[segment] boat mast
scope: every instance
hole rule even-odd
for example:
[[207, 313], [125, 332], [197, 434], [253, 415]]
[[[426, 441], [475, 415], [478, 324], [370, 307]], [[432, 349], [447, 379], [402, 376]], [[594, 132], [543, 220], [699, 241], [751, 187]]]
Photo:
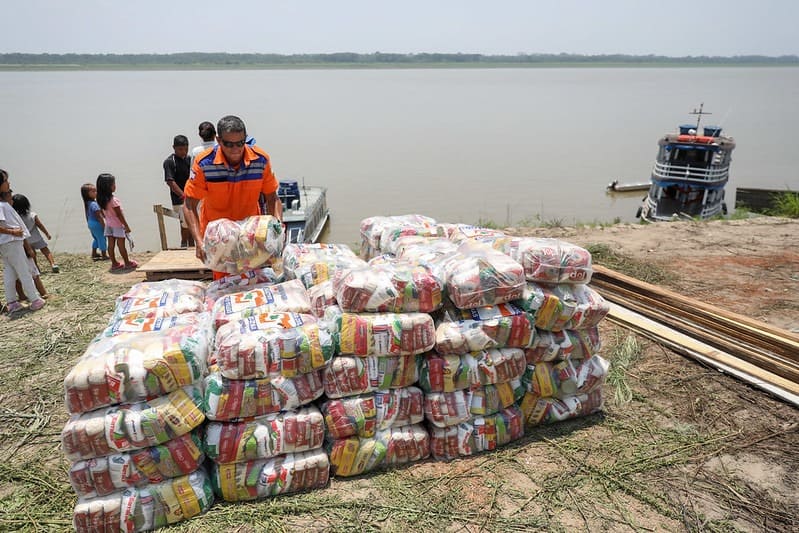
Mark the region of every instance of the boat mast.
[[703, 109], [703, 103], [700, 103], [700, 106], [698, 111], [696, 108], [691, 112], [688, 114], [696, 115], [698, 116], [697, 121], [696, 127], [697, 135], [699, 132], [699, 128], [701, 120], [702, 115], [709, 115], [713, 113], [709, 112], [704, 112]]

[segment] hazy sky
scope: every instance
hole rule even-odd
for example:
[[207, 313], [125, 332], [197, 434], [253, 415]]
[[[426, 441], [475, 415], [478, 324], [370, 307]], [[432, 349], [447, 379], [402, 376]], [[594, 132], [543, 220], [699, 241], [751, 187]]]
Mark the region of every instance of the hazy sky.
[[711, 55], [799, 55], [799, 0], [701, 0], [696, 2], [636, 0], [407, 0], [399, 1], [359, 0], [211, 1], [201, 0], [3, 0], [0, 52], [69, 53], [257, 52], [261, 53], [398, 52], [464, 52], [488, 54], [546, 53], [663, 55], [672, 56]]

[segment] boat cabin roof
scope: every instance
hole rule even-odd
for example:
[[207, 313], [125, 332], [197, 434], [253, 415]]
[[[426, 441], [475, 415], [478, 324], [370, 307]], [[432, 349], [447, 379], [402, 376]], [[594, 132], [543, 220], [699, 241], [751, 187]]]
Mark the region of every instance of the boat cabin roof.
[[714, 137], [694, 135], [674, 134], [667, 134], [660, 139], [658, 145], [671, 145], [686, 149], [693, 149], [717, 151], [722, 149], [730, 152], [735, 146], [735, 142], [731, 137], [721, 136]]

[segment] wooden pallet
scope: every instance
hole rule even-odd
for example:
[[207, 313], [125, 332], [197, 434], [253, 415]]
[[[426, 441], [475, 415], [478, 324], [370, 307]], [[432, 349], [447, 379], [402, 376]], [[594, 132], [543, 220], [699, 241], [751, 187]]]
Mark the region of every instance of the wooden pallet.
[[138, 267], [137, 271], [145, 274], [147, 281], [156, 281], [173, 278], [197, 280], [212, 279], [212, 272], [195, 256], [195, 249], [168, 250], [162, 250], [146, 263]]

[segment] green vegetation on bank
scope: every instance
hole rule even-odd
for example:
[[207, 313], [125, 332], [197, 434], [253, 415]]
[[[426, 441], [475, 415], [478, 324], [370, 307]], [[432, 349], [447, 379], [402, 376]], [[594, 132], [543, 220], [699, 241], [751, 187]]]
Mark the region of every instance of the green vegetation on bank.
[[302, 68], [506, 68], [533, 67], [641, 67], [730, 66], [799, 66], [799, 55], [773, 56], [747, 55], [726, 57], [720, 56], [697, 56], [675, 57], [648, 55], [604, 54], [600, 55], [562, 54], [531, 54], [499, 55], [431, 53], [402, 54], [377, 52], [366, 54], [344, 52], [321, 54], [217, 53], [186, 52], [166, 54], [50, 54], [8, 53], [0, 54], [0, 69], [128, 69], [219, 69]]

